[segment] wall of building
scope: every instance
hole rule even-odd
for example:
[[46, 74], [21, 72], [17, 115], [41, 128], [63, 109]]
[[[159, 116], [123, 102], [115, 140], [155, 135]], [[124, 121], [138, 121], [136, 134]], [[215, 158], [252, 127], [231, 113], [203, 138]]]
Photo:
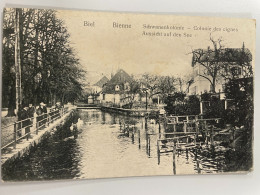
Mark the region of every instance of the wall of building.
[[111, 102], [117, 104], [121, 103], [120, 102], [120, 94], [105, 94], [105, 99], [103, 99], [103, 93], [102, 95], [101, 93], [100, 98], [104, 104], [106, 102]]
[[[195, 64], [193, 68], [193, 72], [194, 82], [190, 85], [189, 92], [188, 94], [190, 95], [203, 93], [206, 92], [210, 92], [211, 90], [211, 85], [209, 81], [205, 78], [198, 75], [204, 75], [206, 71], [206, 68], [198, 64]], [[216, 92], [223, 91], [223, 84], [225, 83], [223, 78], [218, 76], [215, 89]], [[211, 79], [210, 75], [209, 78]]]

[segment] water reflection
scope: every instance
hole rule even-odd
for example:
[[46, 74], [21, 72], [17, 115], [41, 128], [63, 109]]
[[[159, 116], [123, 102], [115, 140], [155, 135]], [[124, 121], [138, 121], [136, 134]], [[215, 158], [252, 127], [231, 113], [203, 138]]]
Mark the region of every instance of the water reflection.
[[[166, 153], [161, 156], [159, 165], [158, 166], [157, 145], [157, 140], [164, 137], [160, 137], [159, 132], [165, 132], [164, 125], [149, 120], [144, 118], [130, 118], [125, 116], [103, 112], [99, 110], [79, 110], [80, 117], [84, 122], [83, 126], [77, 139], [67, 138], [60, 140], [55, 139], [55, 135], [48, 138], [40, 145], [28, 156], [15, 162], [3, 168], [3, 180], [31, 180], [54, 179], [91, 178], [112, 177], [159, 175], [173, 175], [173, 157], [172, 152]], [[176, 174], [189, 174], [212, 173], [230, 171], [226, 161], [226, 152], [221, 151], [212, 151], [204, 147], [205, 148], [182, 151], [177, 149], [175, 161], [176, 167]], [[128, 134], [123, 131], [127, 128], [129, 129]]]
[[39, 146], [30, 153], [30, 155], [24, 157], [2, 167], [2, 172], [3, 180], [10, 180], [17, 181], [28, 180], [65, 179], [71, 179], [77, 177], [79, 173], [78, 164], [80, 160], [77, 144], [75, 140], [71, 139], [67, 141], [58, 141], [50, 137], [44, 140]]

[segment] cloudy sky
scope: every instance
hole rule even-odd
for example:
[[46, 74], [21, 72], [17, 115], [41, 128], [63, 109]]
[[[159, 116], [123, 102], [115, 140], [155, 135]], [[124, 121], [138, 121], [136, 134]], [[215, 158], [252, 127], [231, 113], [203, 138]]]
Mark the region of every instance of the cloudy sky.
[[[206, 48], [213, 45], [209, 42], [210, 32], [215, 39], [222, 37], [224, 46], [235, 48], [241, 47], [244, 41], [246, 46], [254, 53], [255, 36], [253, 33], [254, 21], [245, 19], [234, 19], [174, 16], [170, 15], [126, 14], [119, 13], [99, 12], [73, 11], [71, 10], [58, 10], [58, 17], [64, 21], [71, 36], [70, 38], [72, 45], [81, 61], [82, 66], [87, 70], [90, 82], [96, 82], [103, 74], [108, 76], [115, 72], [120, 67], [130, 74], [141, 74], [145, 72], [164, 75], [183, 75], [191, 71], [191, 54], [192, 49], [201, 48]], [[143, 28], [143, 24], [150, 25], [171, 26], [183, 28], [183, 30], [152, 30]], [[113, 22], [120, 24], [130, 24], [132, 28], [113, 28]], [[162, 33], [162, 36], [151, 36], [143, 35], [144, 31], [149, 33], [158, 32]], [[93, 27], [84, 26], [84, 21], [95, 23]], [[172, 36], [174, 33], [181, 34], [181, 37]], [[171, 36], [164, 36], [164, 33], [171, 33]], [[191, 35], [191, 37], [184, 37], [184, 33]], [[219, 31], [212, 32], [216, 26]], [[231, 32], [227, 32], [227, 27]]]

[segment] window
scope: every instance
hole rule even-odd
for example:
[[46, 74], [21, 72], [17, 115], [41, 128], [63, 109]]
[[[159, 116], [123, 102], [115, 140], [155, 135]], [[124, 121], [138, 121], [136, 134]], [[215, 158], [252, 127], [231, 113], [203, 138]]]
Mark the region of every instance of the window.
[[115, 91], [119, 91], [120, 89], [119, 85], [116, 85], [115, 87]]

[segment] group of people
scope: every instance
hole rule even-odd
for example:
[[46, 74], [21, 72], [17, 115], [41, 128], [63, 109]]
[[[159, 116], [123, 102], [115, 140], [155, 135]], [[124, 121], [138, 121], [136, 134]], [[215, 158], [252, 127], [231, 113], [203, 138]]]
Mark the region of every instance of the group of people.
[[[31, 104], [28, 105], [30, 106], [24, 105], [25, 106], [19, 105], [19, 106], [17, 114], [18, 118], [18, 136], [21, 136], [22, 134], [21, 130], [23, 129], [21, 128], [25, 128], [25, 134], [28, 134], [30, 131], [30, 127], [32, 127], [34, 123], [37, 124], [38, 122], [38, 127], [41, 127], [45, 125], [47, 121], [47, 110], [46, 103], [45, 105], [42, 101], [38, 106], [35, 107]], [[60, 109], [60, 105], [58, 102], [55, 106], [51, 111]]]
[[18, 136], [21, 136], [22, 134], [22, 128], [25, 128], [25, 134], [29, 133], [30, 131], [30, 127], [32, 126], [33, 122], [34, 115], [35, 111], [35, 107], [31, 104], [29, 104], [29, 106], [24, 105], [26, 106], [19, 105], [18, 108], [17, 114], [18, 120]]

